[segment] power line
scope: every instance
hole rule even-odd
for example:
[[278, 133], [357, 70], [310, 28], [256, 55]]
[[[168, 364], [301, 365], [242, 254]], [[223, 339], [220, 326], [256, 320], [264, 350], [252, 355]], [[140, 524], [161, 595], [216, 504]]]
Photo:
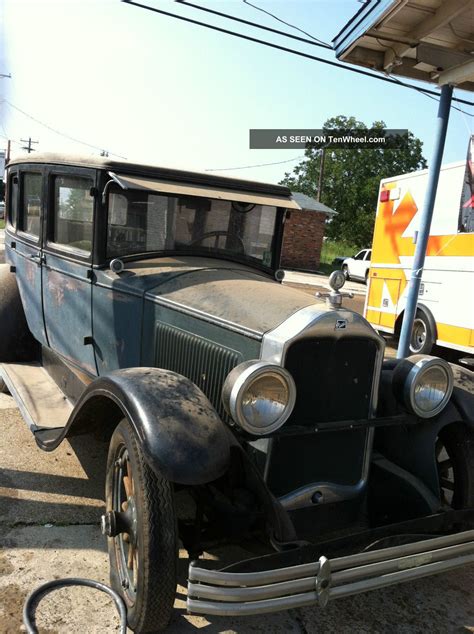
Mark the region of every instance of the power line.
[[225, 171], [230, 171], [244, 169], [257, 168], [267, 166], [277, 165], [296, 161], [297, 160], [304, 159], [305, 157], [304, 155], [300, 155], [300, 156], [289, 159], [283, 161], [258, 164], [244, 166], [221, 168], [205, 169], [206, 172]]
[[[412, 88], [427, 97], [439, 103], [439, 99], [431, 94], [426, 93], [423, 89], [420, 88], [413, 85], [412, 84]], [[470, 113], [467, 112], [456, 106], [451, 106], [451, 108], [463, 114], [470, 117], [474, 117], [474, 114]], [[406, 85], [405, 84], [399, 80], [400, 79], [393, 77], [394, 81], [402, 86]]]
[[[296, 55], [305, 58], [358, 74], [383, 81], [387, 83], [401, 85], [405, 87], [438, 97], [438, 93], [429, 89], [420, 88], [410, 84], [391, 78], [371, 73], [357, 68], [353, 68], [340, 63], [329, 60], [280, 45], [246, 35], [232, 31], [203, 22], [172, 13], [131, 0], [122, 0], [122, 2], [179, 20], [193, 24], [232, 36]], [[453, 98], [453, 101], [474, 107], [474, 103], [463, 99]]]
[[332, 50], [332, 46], [315, 37], [309, 33], [303, 30], [297, 26], [287, 22], [279, 18], [279, 17], [272, 13], [251, 3], [247, 0], [243, 0], [244, 3], [251, 7], [268, 15], [278, 21], [306, 35], [316, 42], [321, 44]]
[[[4, 99], [3, 102], [8, 104], [12, 108], [42, 126], [57, 134], [66, 138], [72, 141], [83, 145], [99, 151], [104, 151], [104, 149], [76, 138], [68, 134], [56, 129], [49, 125], [41, 121], [35, 117], [26, 112], [6, 99]], [[126, 157], [110, 152], [112, 155], [126, 160]]]
[[248, 25], [252, 27], [267, 31], [292, 39], [316, 46], [332, 50], [332, 46], [331, 45], [318, 40], [315, 38], [309, 39], [296, 36], [280, 30], [269, 27], [225, 13], [218, 11], [189, 2], [186, 0], [175, 0], [177, 3], [191, 7], [196, 9], [202, 11], [244, 24]]

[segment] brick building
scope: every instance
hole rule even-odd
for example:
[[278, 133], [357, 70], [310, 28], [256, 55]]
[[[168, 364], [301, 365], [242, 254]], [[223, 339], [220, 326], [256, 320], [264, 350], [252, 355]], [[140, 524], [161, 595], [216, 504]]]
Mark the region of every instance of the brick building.
[[326, 220], [337, 213], [325, 205], [306, 195], [298, 192], [293, 192], [292, 197], [300, 206], [302, 210], [292, 210], [285, 223], [283, 242], [280, 265], [283, 268], [312, 271], [316, 271], [319, 267]]

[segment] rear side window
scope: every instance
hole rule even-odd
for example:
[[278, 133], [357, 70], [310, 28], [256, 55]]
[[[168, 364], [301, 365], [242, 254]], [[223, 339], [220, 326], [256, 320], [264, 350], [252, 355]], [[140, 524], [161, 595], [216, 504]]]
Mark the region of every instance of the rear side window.
[[8, 213], [8, 222], [11, 227], [16, 228], [17, 220], [18, 207], [19, 187], [18, 178], [16, 175], [12, 175], [9, 180]]
[[41, 208], [42, 204], [42, 175], [35, 173], [25, 173], [22, 177], [22, 198], [21, 221], [21, 230], [37, 238], [39, 237], [40, 233]]
[[52, 241], [56, 244], [69, 247], [90, 254], [92, 247], [92, 229], [94, 200], [90, 193], [93, 185], [92, 179], [83, 177], [69, 176], [57, 176], [54, 180], [54, 217]]

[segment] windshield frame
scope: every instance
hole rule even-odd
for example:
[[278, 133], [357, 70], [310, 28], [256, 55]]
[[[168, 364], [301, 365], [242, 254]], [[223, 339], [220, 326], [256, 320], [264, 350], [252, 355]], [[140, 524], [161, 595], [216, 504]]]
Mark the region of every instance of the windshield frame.
[[[287, 209], [286, 207], [273, 207], [276, 209], [273, 236], [273, 245], [271, 251], [271, 263], [267, 265], [257, 258], [243, 255], [229, 251], [217, 251], [208, 247], [199, 248], [199, 245], [193, 245], [192, 250], [176, 249], [168, 249], [148, 251], [117, 255], [108, 255], [109, 208], [111, 194], [126, 194], [133, 189], [124, 190], [115, 183], [109, 181], [111, 187], [107, 187], [104, 208], [102, 234], [103, 235], [101, 260], [109, 265], [112, 260], [118, 258], [124, 262], [134, 261], [162, 257], [196, 257], [214, 259], [235, 262], [271, 274], [279, 269], [283, 238], [284, 220]], [[176, 197], [174, 194], [163, 192], [161, 196]], [[209, 198], [196, 196], [195, 199], [213, 200]], [[234, 202], [230, 199], [222, 202]], [[257, 205], [261, 203], [255, 201]]]

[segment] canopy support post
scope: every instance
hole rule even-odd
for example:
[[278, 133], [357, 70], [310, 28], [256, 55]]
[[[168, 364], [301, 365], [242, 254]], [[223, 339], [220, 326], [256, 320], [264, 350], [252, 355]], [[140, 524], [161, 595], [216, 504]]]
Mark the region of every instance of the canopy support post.
[[397, 353], [397, 358], [403, 358], [409, 355], [409, 349], [412, 330], [416, 312], [419, 292], [428, 242], [436, 195], [445, 143], [451, 103], [453, 90], [452, 86], [447, 84], [442, 86], [435, 133], [435, 139], [432, 162], [429, 167], [427, 189], [425, 200], [421, 215], [411, 276], [408, 286], [406, 306], [404, 314]]

